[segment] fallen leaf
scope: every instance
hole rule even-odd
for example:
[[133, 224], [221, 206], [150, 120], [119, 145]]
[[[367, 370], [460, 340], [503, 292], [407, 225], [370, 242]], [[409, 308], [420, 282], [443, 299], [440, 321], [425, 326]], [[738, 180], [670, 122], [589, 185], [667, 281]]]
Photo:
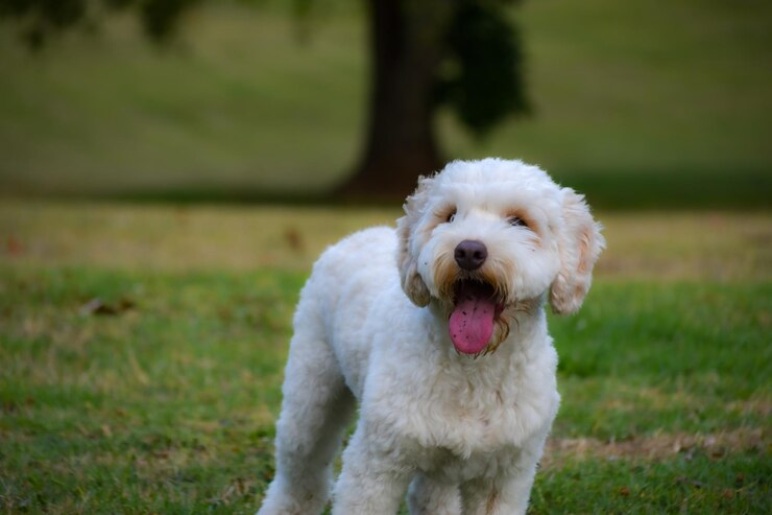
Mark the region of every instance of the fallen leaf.
[[9, 235], [6, 241], [6, 249], [8, 254], [12, 256], [18, 256], [24, 253], [24, 247], [20, 240], [16, 237], [12, 235]]
[[125, 298], [120, 299], [117, 303], [114, 304], [106, 303], [96, 296], [81, 306], [80, 311], [82, 315], [102, 315], [113, 316], [118, 315], [135, 308], [136, 304], [132, 300]]

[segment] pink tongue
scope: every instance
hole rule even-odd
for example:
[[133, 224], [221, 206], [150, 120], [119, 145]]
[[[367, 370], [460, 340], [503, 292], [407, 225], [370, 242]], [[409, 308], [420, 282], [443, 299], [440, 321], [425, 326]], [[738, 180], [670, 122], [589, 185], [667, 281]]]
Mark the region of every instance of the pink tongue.
[[449, 332], [454, 345], [459, 352], [467, 354], [476, 354], [485, 349], [492, 335], [497, 308], [496, 303], [477, 286], [466, 286], [459, 292], [458, 301], [449, 319]]

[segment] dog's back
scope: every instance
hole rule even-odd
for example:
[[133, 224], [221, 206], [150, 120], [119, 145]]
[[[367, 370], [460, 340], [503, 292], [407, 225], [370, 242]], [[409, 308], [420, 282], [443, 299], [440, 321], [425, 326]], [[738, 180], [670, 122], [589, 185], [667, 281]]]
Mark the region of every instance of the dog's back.
[[[308, 352], [312, 349], [302, 350], [296, 347], [312, 345], [324, 345], [329, 347], [334, 354], [348, 386], [358, 397], [361, 393], [363, 376], [367, 368], [373, 335], [363, 332], [367, 317], [372, 316], [374, 303], [389, 290], [400, 289], [398, 271], [396, 263], [397, 239], [394, 229], [385, 226], [370, 228], [354, 233], [328, 248], [315, 263], [312, 273], [301, 294], [294, 321], [295, 335], [291, 343], [291, 352]], [[310, 330], [315, 334], [315, 338], [309, 339], [302, 335]], [[408, 299], [402, 295], [404, 303], [409, 303]]]

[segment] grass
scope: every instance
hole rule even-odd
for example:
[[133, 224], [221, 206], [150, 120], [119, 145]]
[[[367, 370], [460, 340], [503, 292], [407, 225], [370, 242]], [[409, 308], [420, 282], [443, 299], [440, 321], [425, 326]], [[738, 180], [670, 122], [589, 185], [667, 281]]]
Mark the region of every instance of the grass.
[[[363, 133], [367, 72], [365, 27], [360, 12], [341, 10], [312, 19], [310, 44], [298, 44], [292, 19], [275, 9], [252, 10], [218, 1], [191, 16], [184, 25], [180, 41], [162, 52], [150, 47], [130, 18], [113, 18], [99, 34], [73, 33], [54, 43], [45, 53], [33, 58], [16, 43], [13, 27], [0, 24], [0, 189], [6, 194], [67, 194], [189, 199], [269, 198], [278, 194], [308, 195], [324, 191], [343, 178], [356, 159]], [[717, 1], [680, 0], [661, 5], [639, 0], [624, 2], [605, 0], [577, 3], [547, 0], [524, 3], [515, 13], [523, 29], [529, 57], [529, 80], [536, 114], [531, 118], [505, 124], [481, 145], [474, 141], [444, 112], [437, 126], [450, 157], [518, 156], [543, 165], [561, 179], [591, 194], [594, 204], [610, 207], [766, 207], [772, 187], [772, 155], [768, 141], [772, 128], [772, 72], [767, 64], [772, 42], [770, 3], [755, 0], [734, 8]]]
[[[273, 472], [272, 437], [293, 307], [312, 260], [321, 247], [356, 227], [393, 220], [395, 210], [357, 210], [144, 206], [4, 201], [0, 203], [0, 485], [0, 506], [5, 513], [253, 513]], [[561, 358], [559, 380], [563, 402], [534, 491], [530, 513], [768, 513], [772, 504], [769, 420], [772, 403], [772, 350], [768, 347], [772, 308], [772, 234], [768, 215], [747, 213], [600, 214], [611, 246], [602, 259], [592, 293], [577, 316], [550, 320]]]
[[[192, 513], [239, 501], [242, 508], [254, 503], [257, 482], [271, 473], [270, 438], [274, 408], [279, 401], [280, 374], [293, 298], [301, 283], [301, 276], [265, 274], [246, 276], [213, 274], [141, 276], [135, 274], [74, 269], [33, 271], [3, 270], [4, 316], [2, 399], [2, 463], [0, 504], [7, 512], [100, 513]], [[98, 296], [107, 305], [130, 301], [132, 307], [112, 317], [84, 310], [85, 303]]]

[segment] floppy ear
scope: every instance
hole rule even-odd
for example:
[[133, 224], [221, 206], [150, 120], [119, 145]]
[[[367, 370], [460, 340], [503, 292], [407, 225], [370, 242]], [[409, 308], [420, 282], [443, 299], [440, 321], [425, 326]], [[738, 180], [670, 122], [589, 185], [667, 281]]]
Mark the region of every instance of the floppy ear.
[[423, 216], [428, 197], [428, 189], [434, 179], [420, 176], [417, 188], [413, 194], [408, 197], [403, 207], [406, 214], [397, 221], [397, 234], [399, 239], [397, 260], [403, 290], [413, 303], [420, 307], [428, 305], [430, 301], [430, 292], [418, 272], [417, 256], [413, 255], [412, 249], [417, 233], [417, 228]]
[[553, 311], [558, 314], [571, 314], [579, 310], [591, 284], [593, 267], [605, 245], [605, 241], [600, 232], [601, 227], [593, 218], [583, 196], [578, 194], [569, 188], [564, 188], [562, 208], [563, 214], [563, 227], [558, 238], [561, 268], [550, 289], [550, 301]]

